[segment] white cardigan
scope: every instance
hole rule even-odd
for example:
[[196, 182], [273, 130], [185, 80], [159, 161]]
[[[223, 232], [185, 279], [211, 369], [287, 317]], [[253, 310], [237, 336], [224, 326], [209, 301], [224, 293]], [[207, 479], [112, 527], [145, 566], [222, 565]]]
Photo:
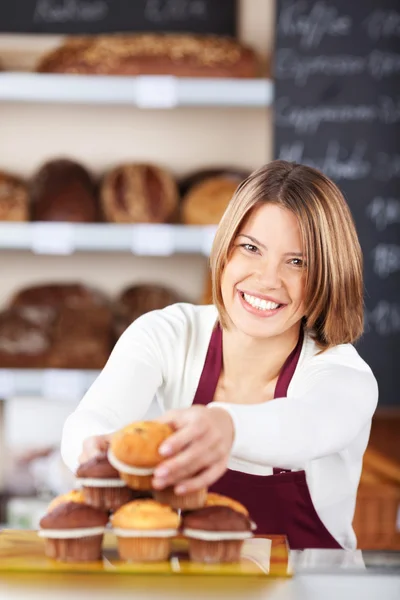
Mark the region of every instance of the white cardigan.
[[[312, 499], [320, 519], [342, 547], [352, 549], [357, 545], [352, 523], [363, 455], [368, 441], [372, 416], [378, 401], [377, 381], [369, 368], [351, 344], [339, 345], [316, 356], [319, 349], [310, 336], [306, 334], [297, 367], [288, 389], [287, 397], [252, 405], [211, 403], [228, 411], [233, 418], [235, 433], [229, 468], [253, 474], [270, 475], [274, 466], [296, 470], [305, 470]], [[146, 314], [134, 322], [122, 335], [103, 370], [64, 425], [61, 450], [64, 461], [71, 470], [76, 469], [83, 441], [87, 436], [110, 433], [130, 422], [154, 416], [152, 400], [156, 399], [161, 411], [191, 406], [203, 367], [212, 331], [217, 318], [215, 306], [198, 306], [182, 303]]]

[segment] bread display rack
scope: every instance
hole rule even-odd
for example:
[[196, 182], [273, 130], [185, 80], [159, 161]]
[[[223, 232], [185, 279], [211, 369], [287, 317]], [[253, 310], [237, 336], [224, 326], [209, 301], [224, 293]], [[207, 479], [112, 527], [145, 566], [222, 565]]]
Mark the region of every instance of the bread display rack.
[[[268, 109], [273, 103], [273, 83], [266, 77], [249, 77], [238, 79], [234, 77], [180, 77], [169, 75], [82, 75], [32, 72], [7, 68], [0, 72], [0, 105], [13, 103], [28, 106], [62, 105], [62, 111], [74, 110], [75, 105], [131, 109], [165, 110], [167, 115], [171, 114], [170, 109]], [[142, 257], [163, 257], [181, 254], [208, 257], [216, 229], [216, 225], [189, 225], [170, 223], [142, 224], [44, 222], [4, 222], [0, 223], [0, 255], [9, 252], [18, 253], [29, 252], [35, 255], [47, 255], [59, 261], [78, 252], [97, 253], [128, 253]], [[70, 369], [26, 369], [2, 368], [0, 372], [0, 455], [4, 455], [4, 426], [5, 402], [21, 396], [71, 401], [71, 405], [79, 400], [97, 377], [99, 371]], [[0, 460], [0, 495], [4, 488], [4, 479]], [[267, 149], [261, 161], [268, 157]]]
[[98, 76], [45, 74], [35, 73], [6, 73], [0, 73], [0, 101], [25, 102], [53, 102], [91, 104], [126, 105], [141, 108], [217, 107], [262, 108], [272, 104], [273, 86], [269, 79], [231, 79], [179, 78], [171, 76], [139, 76], [135, 77], [119, 76]]

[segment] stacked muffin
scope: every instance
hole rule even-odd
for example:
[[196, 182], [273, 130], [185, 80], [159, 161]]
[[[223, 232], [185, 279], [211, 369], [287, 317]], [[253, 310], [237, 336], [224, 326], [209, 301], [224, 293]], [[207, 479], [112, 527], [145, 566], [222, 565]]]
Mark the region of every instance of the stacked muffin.
[[69, 561], [96, 560], [100, 558], [104, 530], [109, 521], [116, 536], [120, 559], [130, 561], [167, 561], [171, 553], [173, 539], [180, 534], [188, 540], [189, 556], [192, 561], [207, 563], [234, 562], [239, 560], [243, 541], [252, 536], [253, 525], [245, 507], [231, 498], [210, 493], [205, 489], [177, 496], [172, 487], [164, 490], [152, 490], [153, 471], [164, 459], [158, 452], [159, 447], [174, 432], [169, 425], [156, 421], [133, 422], [113, 435], [107, 454], [102, 454], [81, 465], [77, 471], [77, 482], [82, 489], [55, 499], [50, 505], [46, 515], [41, 519], [39, 535], [45, 538], [45, 552], [48, 557]]

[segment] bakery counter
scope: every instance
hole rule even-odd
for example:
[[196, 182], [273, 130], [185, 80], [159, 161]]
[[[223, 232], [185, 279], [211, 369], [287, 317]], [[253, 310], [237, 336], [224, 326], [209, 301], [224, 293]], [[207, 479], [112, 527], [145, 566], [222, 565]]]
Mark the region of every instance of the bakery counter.
[[80, 599], [93, 598], [99, 600], [112, 598], [116, 600], [122, 598], [149, 600], [156, 598], [176, 600], [189, 598], [193, 600], [203, 598], [234, 599], [309, 600], [355, 600], [359, 598], [365, 600], [398, 600], [400, 596], [400, 553], [390, 553], [330, 550], [307, 550], [290, 552], [288, 569], [293, 573], [293, 577], [241, 576], [206, 576], [187, 574], [160, 575], [152, 574], [117, 574], [110, 575], [81, 573], [77, 574], [65, 573], [44, 574], [34, 573], [0, 573], [0, 600], [22, 599], [26, 600], [53, 599], [62, 600], [76, 596]]

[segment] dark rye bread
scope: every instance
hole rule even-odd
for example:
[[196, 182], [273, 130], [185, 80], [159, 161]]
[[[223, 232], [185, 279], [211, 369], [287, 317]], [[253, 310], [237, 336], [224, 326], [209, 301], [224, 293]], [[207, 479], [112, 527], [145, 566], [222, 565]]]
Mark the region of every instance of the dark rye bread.
[[178, 187], [172, 175], [166, 170], [154, 165], [132, 163], [119, 166], [108, 173], [102, 183], [100, 195], [102, 210], [107, 221], [121, 223], [163, 223], [172, 219], [177, 210], [178, 204]]
[[212, 35], [153, 33], [139, 33], [126, 35], [104, 35], [69, 38], [58, 48], [45, 55], [36, 67], [38, 72], [122, 75], [162, 75], [167, 74], [183, 77], [256, 77], [258, 73], [258, 62], [254, 50], [234, 39]]
[[60, 308], [54, 326], [52, 345], [47, 365], [51, 368], [94, 369], [103, 369], [111, 350], [113, 337], [112, 332], [112, 315], [109, 309], [105, 307], [90, 307], [77, 309], [66, 306]]
[[88, 171], [80, 163], [67, 159], [57, 159], [46, 162], [33, 176], [30, 186], [32, 219], [36, 221], [81, 222], [94, 222], [99, 220], [99, 208], [95, 185]]
[[127, 288], [123, 291], [114, 303], [115, 325], [115, 332], [117, 339], [131, 323], [144, 314], [151, 311], [161, 309], [175, 303], [184, 301], [182, 297], [174, 291], [164, 286], [151, 284], [138, 284]]
[[4, 310], [0, 314], [0, 368], [45, 368], [47, 364], [51, 347], [52, 336], [51, 331], [55, 315], [48, 312], [40, 317], [42, 322], [35, 321], [24, 308], [12, 308]]
[[78, 478], [82, 478], [119, 479], [119, 475], [117, 470], [109, 463], [106, 453], [101, 453], [96, 456], [92, 458], [84, 463], [80, 465], [76, 473]]
[[209, 531], [227, 531], [232, 532], [251, 531], [251, 522], [245, 515], [225, 506], [210, 506], [189, 512], [185, 512], [182, 517], [182, 529], [195, 529]]
[[27, 185], [19, 178], [6, 172], [0, 171], [0, 221], [6, 221], [19, 222], [27, 221], [29, 217], [28, 205], [29, 203], [28, 196], [29, 198]]
[[98, 291], [88, 286], [76, 282], [72, 283], [48, 283], [30, 286], [23, 288], [15, 294], [10, 303], [11, 306], [47, 306], [56, 308], [65, 307], [80, 309], [106, 305], [107, 302], [105, 296]]
[[108, 514], [107, 512], [82, 503], [68, 502], [56, 507], [42, 518], [39, 524], [42, 529], [63, 529], [86, 528], [104, 526], [108, 523]]

